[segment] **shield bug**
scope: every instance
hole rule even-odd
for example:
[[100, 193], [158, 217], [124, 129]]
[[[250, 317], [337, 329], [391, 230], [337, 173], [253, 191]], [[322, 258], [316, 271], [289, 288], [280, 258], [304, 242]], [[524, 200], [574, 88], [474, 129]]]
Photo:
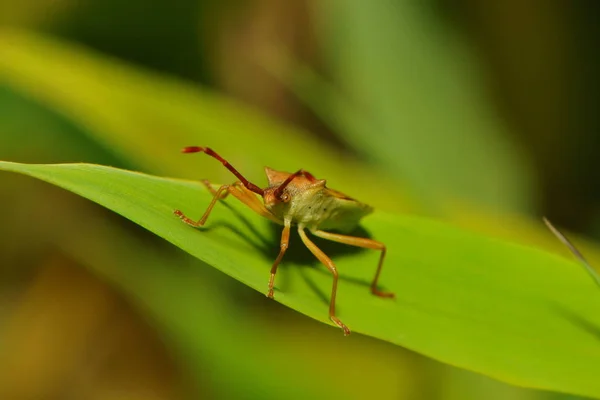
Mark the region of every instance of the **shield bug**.
[[219, 161], [239, 179], [233, 184], [223, 185], [216, 190], [207, 181], [202, 181], [213, 194], [213, 198], [202, 217], [197, 221], [190, 220], [180, 209], [173, 211], [183, 222], [194, 227], [203, 226], [216, 203], [231, 194], [261, 216], [283, 226], [280, 243], [280, 250], [271, 268], [267, 296], [272, 299], [274, 295], [274, 282], [277, 269], [289, 245], [291, 227], [295, 226], [302, 241], [315, 257], [326, 266], [333, 276], [329, 312], [330, 319], [343, 330], [345, 336], [350, 334], [350, 330], [336, 315], [335, 309], [338, 280], [338, 272], [334, 263], [306, 234], [305, 230], [318, 237], [336, 242], [358, 247], [379, 250], [381, 253], [376, 271], [370, 287], [371, 292], [378, 297], [393, 298], [395, 294], [378, 290], [378, 283], [386, 251], [385, 245], [378, 241], [367, 238], [346, 235], [355, 228], [363, 217], [372, 212], [373, 208], [338, 191], [328, 188], [325, 180], [316, 178], [309, 172], [301, 169], [293, 173], [282, 172], [266, 167], [265, 171], [269, 185], [263, 189], [250, 182], [228, 162], [210, 148], [193, 146], [182, 149], [182, 153], [192, 153], [203, 152]]
[[544, 217], [543, 220], [546, 225], [555, 236], [565, 245], [585, 268], [589, 274], [598, 286], [600, 286], [600, 277], [594, 269], [588, 262], [584, 257], [580, 251], [569, 241], [565, 235], [560, 232], [557, 228], [553, 226], [548, 219]]

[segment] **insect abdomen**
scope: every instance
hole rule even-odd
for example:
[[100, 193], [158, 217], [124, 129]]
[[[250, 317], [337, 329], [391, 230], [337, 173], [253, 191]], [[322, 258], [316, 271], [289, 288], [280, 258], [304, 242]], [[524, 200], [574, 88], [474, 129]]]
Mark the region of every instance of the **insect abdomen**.
[[328, 198], [329, 201], [325, 201], [321, 208], [319, 217], [315, 222], [315, 228], [325, 230], [335, 230], [345, 232], [353, 230], [359, 223], [361, 219], [372, 211], [371, 207], [355, 201], [338, 199], [339, 198]]

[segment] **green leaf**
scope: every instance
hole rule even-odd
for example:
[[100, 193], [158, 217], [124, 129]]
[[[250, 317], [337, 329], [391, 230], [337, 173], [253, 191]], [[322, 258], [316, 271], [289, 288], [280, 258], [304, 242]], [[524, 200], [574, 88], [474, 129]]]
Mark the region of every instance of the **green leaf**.
[[[376, 213], [365, 220], [364, 226], [372, 236], [386, 243], [389, 250], [381, 281], [383, 287], [397, 293], [397, 301], [375, 298], [369, 293], [368, 284], [375, 270], [377, 255], [372, 252], [340, 252], [340, 247], [332, 248], [341, 278], [338, 299], [338, 315], [354, 332], [367, 334], [408, 348], [450, 364], [485, 374], [513, 384], [590, 396], [600, 396], [600, 296], [595, 285], [577, 264], [544, 252], [483, 237], [429, 220], [380, 213]], [[194, 217], [200, 216], [211, 197], [199, 183], [162, 178], [100, 166], [83, 164], [33, 165], [0, 162], [0, 169], [26, 174], [57, 185], [86, 197], [136, 222], [191, 254], [260, 292], [265, 293], [269, 267], [277, 252], [278, 241], [271, 224], [250, 212], [233, 199], [217, 206], [206, 228], [197, 230], [183, 224], [171, 213], [178, 207]], [[308, 316], [327, 323], [327, 301], [332, 277], [302, 252], [286, 258], [276, 281], [276, 300]], [[292, 237], [291, 249], [302, 247], [297, 237]]]

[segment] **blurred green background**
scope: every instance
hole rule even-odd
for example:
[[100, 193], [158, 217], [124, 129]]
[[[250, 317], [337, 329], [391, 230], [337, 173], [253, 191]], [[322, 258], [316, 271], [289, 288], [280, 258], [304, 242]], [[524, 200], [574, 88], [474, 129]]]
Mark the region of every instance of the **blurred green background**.
[[[228, 182], [233, 179], [214, 161], [178, 155], [183, 145], [208, 145], [221, 152], [253, 180], [263, 184], [262, 165], [291, 170], [303, 167], [329, 180], [331, 185], [387, 211], [426, 215], [502, 238], [563, 251], [539, 224], [539, 216], [548, 215], [557, 225], [592, 236], [600, 235], [599, 192], [595, 152], [600, 136], [597, 20], [600, 6], [591, 2], [504, 1], [436, 1], [180, 0], [173, 1], [57, 0], [0, 1], [0, 160], [31, 162], [93, 162], [163, 175]], [[370, 398], [409, 399], [568, 399], [572, 396], [517, 388], [431, 360], [395, 346], [356, 334], [344, 339], [338, 331], [285, 308], [163, 242], [133, 224], [77, 196], [22, 176], [0, 175], [0, 399]], [[199, 317], [168, 302], [168, 291], [148, 289], [148, 298], [138, 298], [105, 271], [130, 268], [134, 264], [157, 272], [161, 267], [185, 269], [198, 290], [189, 296]], [[164, 287], [178, 288], [167, 273]]]

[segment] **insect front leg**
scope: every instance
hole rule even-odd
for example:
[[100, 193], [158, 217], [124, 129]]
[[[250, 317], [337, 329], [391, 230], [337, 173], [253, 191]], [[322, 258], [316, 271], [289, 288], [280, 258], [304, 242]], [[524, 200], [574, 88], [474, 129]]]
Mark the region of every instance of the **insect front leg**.
[[[201, 181], [213, 195], [214, 196], [216, 196], [218, 188], [216, 191], [213, 187], [210, 181], [206, 179], [205, 179]], [[229, 194], [230, 193], [229, 190], [225, 190], [227, 191], [223, 191], [219, 199], [220, 200], [224, 200]]]
[[371, 284], [371, 292], [380, 297], [391, 298], [395, 297], [394, 293], [381, 291], [378, 288], [378, 282], [386, 253], [386, 248], [384, 244], [380, 242], [367, 238], [357, 237], [327, 232], [319, 230], [310, 231], [316, 236], [336, 242], [363, 248], [375, 249], [381, 251], [381, 253], [377, 269], [373, 280]]
[[335, 304], [337, 291], [338, 279], [339, 278], [337, 270], [332, 260], [308, 238], [302, 227], [298, 227], [298, 231], [302, 241], [315, 256], [320, 261], [329, 269], [333, 276], [332, 292], [330, 301], [329, 316], [332, 321], [343, 330], [345, 336], [350, 335], [350, 330], [335, 314]]
[[203, 182], [213, 194], [213, 198], [203, 216], [197, 222], [185, 216], [183, 212], [175, 209], [174, 214], [180, 218], [185, 223], [194, 227], [203, 226], [217, 201], [224, 199], [228, 194], [232, 195], [258, 214], [277, 223], [282, 223], [272, 215], [264, 206], [254, 193], [245, 187], [242, 182], [236, 182], [230, 185], [223, 185], [216, 190], [214, 190], [208, 181], [203, 181]]
[[270, 273], [270, 278], [268, 288], [268, 292], [267, 297], [272, 299], [274, 296], [274, 282], [277, 269], [289, 245], [289, 239], [291, 223], [289, 221], [285, 221], [284, 230], [283, 228], [280, 244], [280, 250], [278, 255], [275, 261], [272, 266]]
[[222, 198], [226, 197], [229, 192], [229, 189], [233, 186], [229, 185], [222, 185], [219, 189], [215, 191], [210, 185], [210, 183], [204, 182], [208, 187], [210, 191], [214, 194], [213, 198], [207, 209], [201, 218], [197, 222], [187, 217], [183, 212], [179, 210], [175, 210], [174, 213], [177, 216], [185, 223], [194, 227], [203, 226], [205, 223], [216, 202]]

